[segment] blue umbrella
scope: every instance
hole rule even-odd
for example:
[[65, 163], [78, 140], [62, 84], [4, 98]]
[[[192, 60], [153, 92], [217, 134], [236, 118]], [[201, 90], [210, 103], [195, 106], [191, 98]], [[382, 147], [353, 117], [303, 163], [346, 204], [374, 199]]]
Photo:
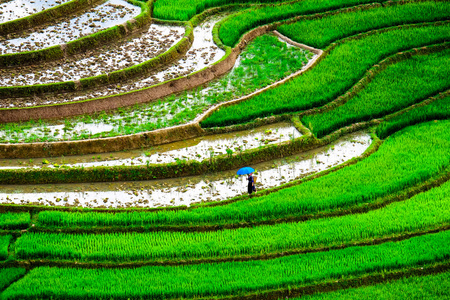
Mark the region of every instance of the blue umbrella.
[[249, 167], [244, 167], [242, 168], [237, 171], [237, 175], [243, 175], [253, 173], [255, 170], [253, 168]]

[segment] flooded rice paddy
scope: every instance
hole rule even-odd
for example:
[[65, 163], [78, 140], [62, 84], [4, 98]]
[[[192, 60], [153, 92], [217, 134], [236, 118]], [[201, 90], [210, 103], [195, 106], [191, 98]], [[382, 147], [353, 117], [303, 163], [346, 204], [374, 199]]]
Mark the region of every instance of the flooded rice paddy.
[[163, 163], [172, 163], [178, 160], [191, 160], [202, 161], [220, 155], [227, 154], [227, 149], [230, 153], [238, 153], [245, 150], [257, 148], [266, 145], [280, 143], [300, 137], [301, 135], [292, 124], [283, 122], [264, 126], [249, 130], [235, 132], [223, 134], [211, 135], [162, 145], [148, 149], [117, 152], [94, 155], [73, 156], [56, 158], [46, 158], [31, 160], [0, 160], [0, 169], [21, 168], [36, 168], [61, 166], [74, 167], [112, 166], [123, 165], [129, 166], [134, 165], [141, 165]]
[[2, 23], [10, 21], [29, 16], [42, 11], [62, 4], [71, 1], [69, 0], [33, 0], [29, 1], [21, 0], [13, 0], [2, 3], [0, 0], [0, 23]]
[[103, 4], [93, 8], [83, 14], [50, 26], [46, 25], [39, 28], [34, 28], [30, 31], [22, 33], [15, 33], [5, 38], [0, 38], [0, 54], [15, 53], [42, 49], [66, 43], [94, 33], [107, 28], [124, 23], [136, 16], [141, 12], [141, 8], [133, 5], [123, 0], [109, 0]]
[[220, 14], [208, 18], [198, 26], [194, 28], [194, 40], [193, 44], [186, 55], [176, 62], [171, 65], [165, 67], [161, 70], [156, 70], [143, 78], [127, 83], [102, 87], [98, 89], [77, 93], [55, 94], [51, 94], [23, 99], [12, 99], [9, 101], [2, 100], [3, 107], [23, 107], [76, 101], [118, 94], [151, 86], [165, 81], [192, 73], [211, 65], [219, 60], [225, 55], [224, 51], [216, 46], [213, 40], [212, 31], [214, 25], [229, 14]]
[[151, 103], [117, 110], [113, 113], [105, 113], [56, 121], [34, 121], [18, 124], [0, 124], [0, 142], [5, 143], [42, 142], [49, 142], [61, 140], [77, 140], [137, 133], [173, 126], [191, 121], [213, 104], [239, 98], [275, 82], [304, 67], [313, 57], [312, 53], [293, 47], [288, 47], [286, 43], [270, 35], [265, 35], [257, 38], [249, 44], [249, 48], [244, 49], [235, 65], [229, 73], [219, 79], [211, 81], [206, 88], [199, 88], [176, 95]]
[[28, 66], [17, 68], [12, 68], [1, 70], [0, 85], [7, 86], [13, 86], [30, 85], [69, 81], [74, 81], [83, 78], [91, 77], [130, 67], [141, 63], [151, 59], [166, 51], [171, 47], [181, 40], [185, 30], [184, 27], [150, 24], [148, 31], [138, 37], [132, 38], [122, 44], [106, 45], [100, 51], [91, 51], [81, 56], [72, 57], [62, 61], [51, 62], [38, 66]]
[[[0, 203], [31, 204], [57, 206], [108, 207], [112, 208], [123, 207], [160, 207], [184, 205], [205, 201], [219, 201], [246, 193], [247, 184], [244, 176], [240, 177], [235, 176], [237, 170], [191, 177], [162, 180], [108, 183], [71, 184], [34, 185], [12, 186], [2, 186], [0, 196]], [[277, 186], [332, 167], [340, 164], [363, 153], [371, 143], [371, 138], [367, 132], [357, 132], [340, 139], [328, 146], [289, 157], [252, 166], [257, 170], [257, 189], [259, 190]]]

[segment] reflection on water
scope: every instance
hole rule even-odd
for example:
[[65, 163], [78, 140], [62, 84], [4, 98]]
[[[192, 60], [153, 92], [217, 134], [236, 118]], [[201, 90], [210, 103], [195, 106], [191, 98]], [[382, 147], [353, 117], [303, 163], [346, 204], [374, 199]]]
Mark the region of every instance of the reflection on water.
[[115, 88], [101, 89], [88, 93], [82, 96], [74, 97], [74, 101], [111, 95], [144, 88], [175, 78], [189, 74], [200, 70], [211, 65], [219, 60], [225, 55], [224, 51], [216, 46], [213, 40], [212, 30], [215, 24], [227, 16], [230, 13], [225, 13], [209, 17], [201, 24], [194, 28], [194, 41], [186, 55], [176, 62], [162, 70], [149, 74], [146, 78], [127, 84]]
[[0, 41], [0, 54], [13, 53], [37, 50], [65, 43], [110, 27], [124, 23], [140, 13], [141, 8], [130, 4], [123, 0], [109, 0], [104, 4], [97, 7], [93, 8], [88, 12], [80, 16], [73, 18], [68, 21], [62, 22], [55, 25], [48, 26], [37, 31], [33, 30], [25, 35], [10, 38]]
[[33, 0], [29, 1], [21, 0], [14, 0], [4, 3], [0, 4], [0, 23], [6, 22], [25, 17], [39, 12], [47, 9], [70, 1], [71, 0]]
[[[21, 160], [6, 160], [0, 161], [0, 169], [16, 168], [39, 167], [51, 167], [58, 166], [81, 167], [131, 165], [142, 165], [160, 163], [170, 163], [179, 160], [193, 160], [202, 161], [219, 155], [237, 153], [245, 150], [283, 142], [302, 136], [292, 124], [283, 122], [259, 127], [254, 129], [223, 134], [212, 135], [171, 143], [148, 149], [106, 153], [94, 156], [90, 155], [75, 156], [56, 158], [46, 158], [29, 162]], [[49, 161], [49, 164], [42, 165], [43, 160]]]
[[[0, 195], [0, 203], [22, 204], [31, 203], [54, 206], [113, 207], [152, 207], [180, 205], [189, 205], [195, 202], [206, 201], [218, 201], [246, 193], [246, 184], [245, 177], [235, 177], [236, 170], [199, 176], [162, 180], [131, 182], [76, 184], [35, 185], [13, 186], [3, 186]], [[352, 158], [360, 155], [367, 149], [371, 142], [369, 134], [365, 132], [358, 132], [340, 139], [328, 146], [289, 157], [252, 166], [258, 171], [257, 178], [257, 189], [263, 189], [273, 187], [340, 164]]]
[[[99, 88], [95, 90], [84, 91], [80, 93], [71, 93], [44, 95], [45, 99], [41, 99], [37, 97], [23, 99], [19, 104], [13, 103], [9, 103], [9, 105], [1, 104], [1, 107], [32, 106], [83, 100], [118, 94], [152, 86], [159, 83], [195, 72], [211, 65], [219, 60], [225, 55], [224, 51], [216, 46], [213, 40], [212, 30], [215, 24], [228, 15], [230, 13], [226, 13], [209, 17], [201, 24], [194, 29], [194, 43], [184, 57], [161, 70], [157, 70], [152, 73], [148, 74], [145, 78], [124, 84]], [[152, 122], [152, 120], [147, 119], [146, 122]], [[1, 42], [0, 44], [0, 52], [1, 50]]]
[[78, 57], [67, 58], [63, 63], [62, 61], [51, 62], [38, 66], [26, 66], [19, 69], [15, 68], [2, 70], [2, 75], [0, 79], [0, 85], [5, 86], [13, 86], [30, 85], [68, 81], [74, 81], [83, 78], [92, 77], [133, 66], [151, 59], [166, 51], [175, 44], [180, 41], [185, 30], [184, 27], [154, 24], [150, 24], [148, 30], [139, 36], [128, 40], [120, 44], [108, 45], [103, 46], [100, 53], [92, 52], [86, 53], [82, 58]]

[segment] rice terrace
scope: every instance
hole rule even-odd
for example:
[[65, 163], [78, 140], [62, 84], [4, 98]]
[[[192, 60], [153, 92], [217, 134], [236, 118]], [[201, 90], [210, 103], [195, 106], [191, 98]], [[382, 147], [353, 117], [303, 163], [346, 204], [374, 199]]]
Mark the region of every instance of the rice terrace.
[[450, 1], [446, 0], [103, 0], [0, 0], [0, 300], [37, 299], [226, 299], [247, 300], [268, 299], [450, 299]]

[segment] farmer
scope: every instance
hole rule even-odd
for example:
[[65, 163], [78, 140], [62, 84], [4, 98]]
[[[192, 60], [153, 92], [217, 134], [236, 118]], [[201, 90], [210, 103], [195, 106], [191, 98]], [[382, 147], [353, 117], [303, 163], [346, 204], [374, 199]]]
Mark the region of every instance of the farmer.
[[254, 191], [256, 194], [256, 191], [254, 179], [252, 175], [252, 174], [251, 172], [248, 176], [247, 181], [248, 179], [248, 191], [249, 195]]

